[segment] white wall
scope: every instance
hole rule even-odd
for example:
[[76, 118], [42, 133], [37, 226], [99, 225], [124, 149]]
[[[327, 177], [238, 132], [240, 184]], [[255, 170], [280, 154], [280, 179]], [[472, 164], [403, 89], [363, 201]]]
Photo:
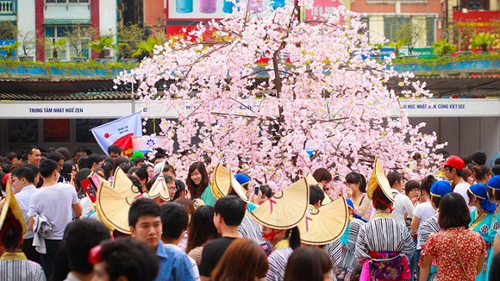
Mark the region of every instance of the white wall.
[[[18, 30], [20, 31], [20, 35], [18, 37], [18, 42], [22, 43], [23, 39], [22, 38], [25, 34], [32, 40], [36, 39], [35, 11], [35, 0], [18, 0], [18, 9], [17, 16], [18, 20], [17, 22]], [[18, 49], [18, 55], [24, 55], [21, 45]], [[35, 48], [32, 49], [29, 54], [31, 56], [35, 56], [36, 52]]]
[[117, 0], [99, 0], [100, 20], [100, 31], [101, 35], [113, 35], [113, 36], [117, 34], [117, 14], [118, 10], [117, 5]]
[[45, 20], [56, 20], [60, 19], [67, 20], [83, 20], [90, 21], [90, 3], [83, 3], [73, 4], [73, 3], [65, 5], [59, 4], [52, 4], [48, 3], [50, 4], [45, 4], [45, 8], [44, 15]]
[[415, 125], [421, 122], [426, 122], [427, 126], [422, 131], [428, 133], [436, 132], [439, 142], [448, 142], [448, 146], [444, 148], [451, 154], [466, 156], [478, 151], [482, 151], [487, 154], [489, 163], [491, 157], [495, 152], [500, 151], [500, 117], [465, 117], [467, 118], [454, 117], [428, 118], [410, 118], [410, 122]]

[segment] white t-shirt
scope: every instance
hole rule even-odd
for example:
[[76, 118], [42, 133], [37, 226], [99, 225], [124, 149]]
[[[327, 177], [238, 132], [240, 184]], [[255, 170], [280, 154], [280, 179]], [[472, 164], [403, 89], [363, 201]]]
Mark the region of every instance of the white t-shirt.
[[407, 212], [407, 216], [408, 218], [412, 218], [413, 217], [413, 213], [414, 207], [409, 197], [395, 189], [392, 189], [393, 195], [395, 201], [393, 205], [394, 210], [393, 210], [392, 214], [392, 218], [393, 218], [399, 222], [404, 224], [405, 222], [405, 211]]
[[[34, 194], [38, 191], [34, 185], [30, 183], [30, 185], [25, 186], [22, 190], [14, 195], [19, 206], [22, 212], [25, 219], [26, 226], [29, 226], [29, 219], [28, 215], [30, 204], [31, 199]], [[30, 239], [34, 237], [34, 236], [33, 232], [29, 230], [29, 228], [26, 230], [28, 231], [24, 239]]]
[[[423, 223], [428, 219], [432, 217], [435, 213], [435, 211], [430, 202], [426, 202], [416, 206], [413, 213], [415, 217], [419, 218], [420, 220], [417, 232], [417, 235], [420, 236], [421, 234], [421, 228]], [[420, 238], [417, 243], [417, 250], [421, 249], [420, 240]]]
[[456, 185], [453, 191], [454, 192], [460, 194], [465, 200], [468, 206], [469, 202], [469, 199], [467, 193], [468, 187], [469, 189], [470, 184], [466, 182], [462, 182], [462, 183]]
[[76, 190], [72, 185], [61, 183], [57, 183], [57, 184], [40, 188], [32, 197], [28, 214], [29, 217], [38, 215], [42, 215], [46, 217], [49, 223], [51, 223], [53, 228], [53, 235], [49, 237], [45, 237], [46, 239], [55, 240], [62, 240], [63, 238], [65, 228], [67, 224], [71, 222], [72, 218], [72, 205], [78, 203], [79, 201]]

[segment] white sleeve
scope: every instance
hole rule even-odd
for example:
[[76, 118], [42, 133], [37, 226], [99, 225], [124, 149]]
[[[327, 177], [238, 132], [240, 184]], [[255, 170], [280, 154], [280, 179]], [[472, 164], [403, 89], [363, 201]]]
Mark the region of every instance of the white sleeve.
[[413, 215], [418, 218], [421, 219], [422, 217], [423, 208], [421, 204], [420, 204], [416, 206], [414, 210]]
[[27, 216], [30, 217], [38, 215], [38, 198], [35, 193], [35, 195], [33, 195], [30, 201], [29, 208], [29, 210]]
[[404, 195], [404, 202], [405, 208], [409, 218], [413, 218], [413, 215], [414, 207], [411, 201], [408, 196]]

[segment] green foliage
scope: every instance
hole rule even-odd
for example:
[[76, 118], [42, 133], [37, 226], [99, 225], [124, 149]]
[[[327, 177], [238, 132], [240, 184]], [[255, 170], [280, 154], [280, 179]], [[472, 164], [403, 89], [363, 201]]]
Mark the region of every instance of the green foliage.
[[144, 39], [144, 32], [142, 28], [137, 25], [126, 25], [118, 30], [118, 39], [119, 43], [114, 47], [118, 53], [120, 58], [131, 58], [133, 51], [137, 49], [137, 46], [139, 42]]
[[491, 46], [492, 45], [494, 41], [494, 37], [489, 33], [482, 32], [478, 34], [471, 40], [471, 46], [475, 48], [481, 48], [483, 52], [489, 51], [488, 50], [490, 45]]
[[154, 47], [157, 45], [161, 45], [165, 43], [166, 41], [166, 36], [164, 33], [160, 32], [154, 37], [148, 37], [146, 41], [142, 41], [137, 44], [137, 50], [135, 50], [132, 54], [133, 57], [137, 57], [143, 55], [143, 56], [147, 56], [149, 57], [153, 55]]
[[99, 40], [93, 41], [89, 43], [89, 48], [99, 53], [99, 58], [105, 58], [105, 55], [104, 50], [113, 46], [113, 38], [110, 36], [102, 36], [104, 37], [100, 37]]
[[440, 56], [441, 55], [445, 55], [453, 53], [455, 50], [455, 46], [447, 41], [443, 39], [433, 43], [432, 48], [433, 51], [436, 55]]
[[13, 22], [0, 20], [0, 40], [16, 40], [18, 34], [18, 30], [16, 26]]
[[66, 40], [64, 39], [59, 39], [57, 40], [53, 39], [51, 40], [47, 40], [46, 43], [48, 45], [52, 48], [53, 56], [53, 58], [57, 59], [58, 58], [58, 54], [62, 47], [63, 48], [66, 44]]
[[399, 51], [401, 47], [405, 46], [409, 41], [411, 39], [407, 38], [404, 38], [406, 39], [399, 39], [395, 42], [389, 42], [389, 47], [393, 47], [395, 49], [394, 54], [395, 52], [396, 58], [399, 54]]
[[477, 53], [473, 53], [469, 55], [455, 57], [453, 56], [441, 56], [434, 58], [404, 58], [406, 57], [399, 58], [392, 60], [393, 64], [403, 64], [418, 63], [422, 64], [435, 66], [435, 65], [448, 63], [455, 62], [469, 61], [482, 60], [500, 60], [500, 53], [491, 53], [485, 54]]
[[20, 43], [18, 42], [14, 42], [16, 43], [5, 44], [0, 46], [0, 49], [1, 51], [5, 51], [7, 53], [7, 57], [12, 57], [14, 52], [18, 47]]

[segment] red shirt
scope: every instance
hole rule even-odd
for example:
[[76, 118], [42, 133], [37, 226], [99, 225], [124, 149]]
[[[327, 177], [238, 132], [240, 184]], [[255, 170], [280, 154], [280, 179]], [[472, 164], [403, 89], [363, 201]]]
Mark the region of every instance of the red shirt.
[[[458, 280], [467, 281], [474, 281], [476, 274], [477, 264], [480, 257], [486, 257], [486, 244], [480, 235], [471, 230], [461, 227], [459, 228], [451, 228], [447, 230], [431, 234], [426, 244], [422, 246], [422, 252], [421, 256], [431, 256], [437, 260], [437, 275], [438, 281], [454, 281]], [[456, 241], [457, 248], [466, 271], [466, 275], [464, 278], [464, 273], [461, 267], [452, 239]], [[422, 266], [422, 257], [419, 263]]]

